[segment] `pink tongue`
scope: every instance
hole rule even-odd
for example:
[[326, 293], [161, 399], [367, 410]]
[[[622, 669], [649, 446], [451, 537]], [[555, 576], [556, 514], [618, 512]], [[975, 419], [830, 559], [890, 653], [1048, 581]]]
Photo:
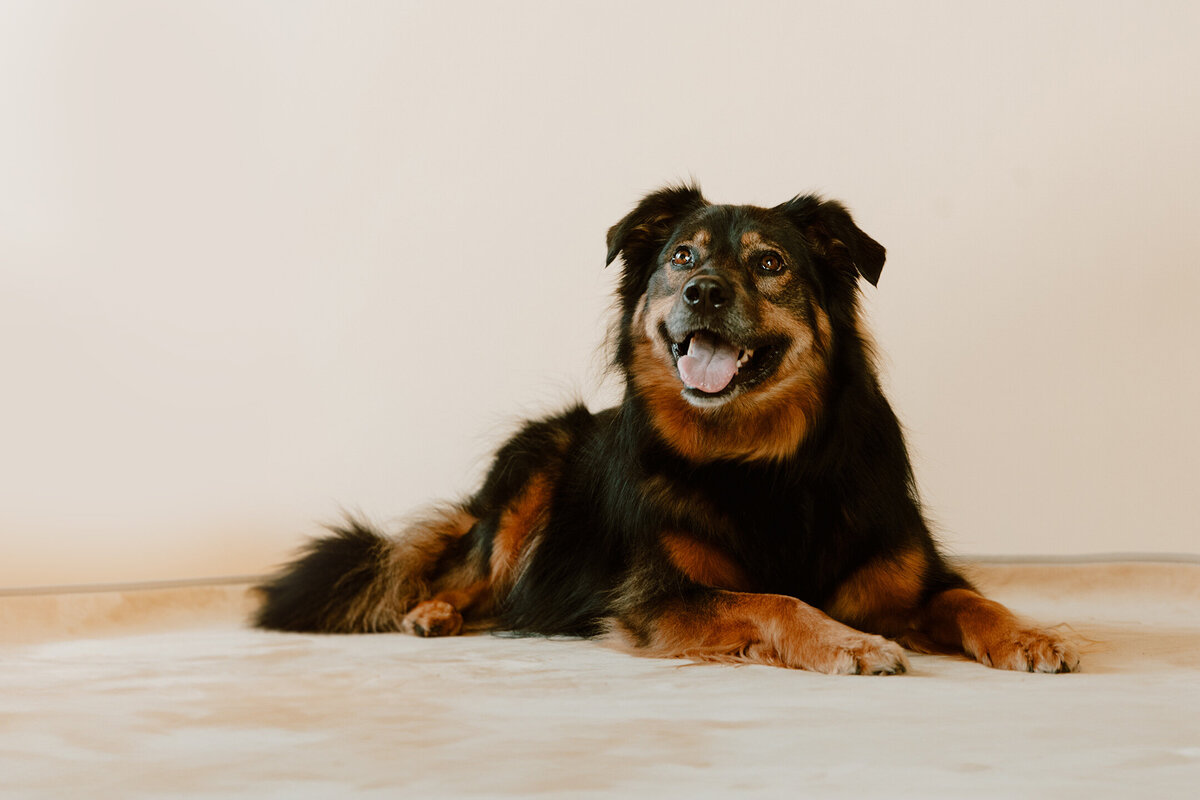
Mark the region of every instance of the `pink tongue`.
[[725, 388], [737, 372], [738, 351], [731, 345], [707, 332], [699, 331], [693, 335], [688, 352], [678, 359], [678, 367], [682, 380], [688, 387], [708, 393], [716, 393]]

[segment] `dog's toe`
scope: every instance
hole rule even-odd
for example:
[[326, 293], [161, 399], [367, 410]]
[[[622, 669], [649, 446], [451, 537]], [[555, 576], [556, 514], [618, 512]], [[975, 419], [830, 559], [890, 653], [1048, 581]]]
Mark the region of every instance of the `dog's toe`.
[[880, 636], [865, 634], [854, 639], [840, 644], [825, 668], [818, 667], [819, 671], [835, 674], [878, 675], [894, 675], [907, 673], [909, 667], [907, 659], [902, 648], [895, 643]]
[[406, 615], [400, 628], [405, 632], [424, 637], [449, 636], [460, 632], [463, 622], [461, 614], [449, 603], [438, 600], [429, 600], [419, 604]]
[[977, 655], [978, 661], [994, 668], [1039, 673], [1065, 673], [1077, 671], [1080, 659], [1074, 647], [1055, 632], [1041, 629], [1024, 629], [1015, 632], [1014, 636], [1003, 641], [991, 644], [985, 653]]
[[873, 675], [890, 675], [903, 674], [908, 671], [908, 662], [902, 648], [895, 643], [879, 637], [870, 637], [879, 640], [870, 642], [869, 646], [864, 647], [854, 656], [858, 667], [858, 674]]

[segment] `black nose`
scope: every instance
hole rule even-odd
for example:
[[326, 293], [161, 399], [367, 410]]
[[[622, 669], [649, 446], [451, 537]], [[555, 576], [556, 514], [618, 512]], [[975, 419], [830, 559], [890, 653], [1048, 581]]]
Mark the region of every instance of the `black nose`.
[[724, 279], [714, 275], [705, 275], [692, 278], [683, 288], [683, 298], [685, 302], [696, 310], [703, 312], [715, 310], [728, 303], [733, 296], [729, 285]]

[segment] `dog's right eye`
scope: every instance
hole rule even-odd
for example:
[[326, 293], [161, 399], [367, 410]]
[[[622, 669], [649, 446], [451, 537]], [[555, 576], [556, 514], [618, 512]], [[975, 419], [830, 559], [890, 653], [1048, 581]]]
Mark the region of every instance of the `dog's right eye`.
[[679, 247], [675, 252], [672, 259], [672, 264], [679, 266], [685, 266], [693, 262], [693, 255], [689, 248], [685, 247]]

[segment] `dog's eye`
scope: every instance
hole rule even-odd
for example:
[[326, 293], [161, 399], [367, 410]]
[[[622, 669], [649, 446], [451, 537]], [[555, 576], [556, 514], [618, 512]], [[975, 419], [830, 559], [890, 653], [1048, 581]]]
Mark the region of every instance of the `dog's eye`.
[[783, 267], [783, 263], [781, 258], [777, 253], [771, 252], [762, 256], [759, 263], [760, 268], [769, 272], [779, 272]]
[[672, 263], [677, 266], [685, 266], [693, 262], [693, 255], [689, 248], [685, 247], [679, 247], [675, 252], [672, 259]]

